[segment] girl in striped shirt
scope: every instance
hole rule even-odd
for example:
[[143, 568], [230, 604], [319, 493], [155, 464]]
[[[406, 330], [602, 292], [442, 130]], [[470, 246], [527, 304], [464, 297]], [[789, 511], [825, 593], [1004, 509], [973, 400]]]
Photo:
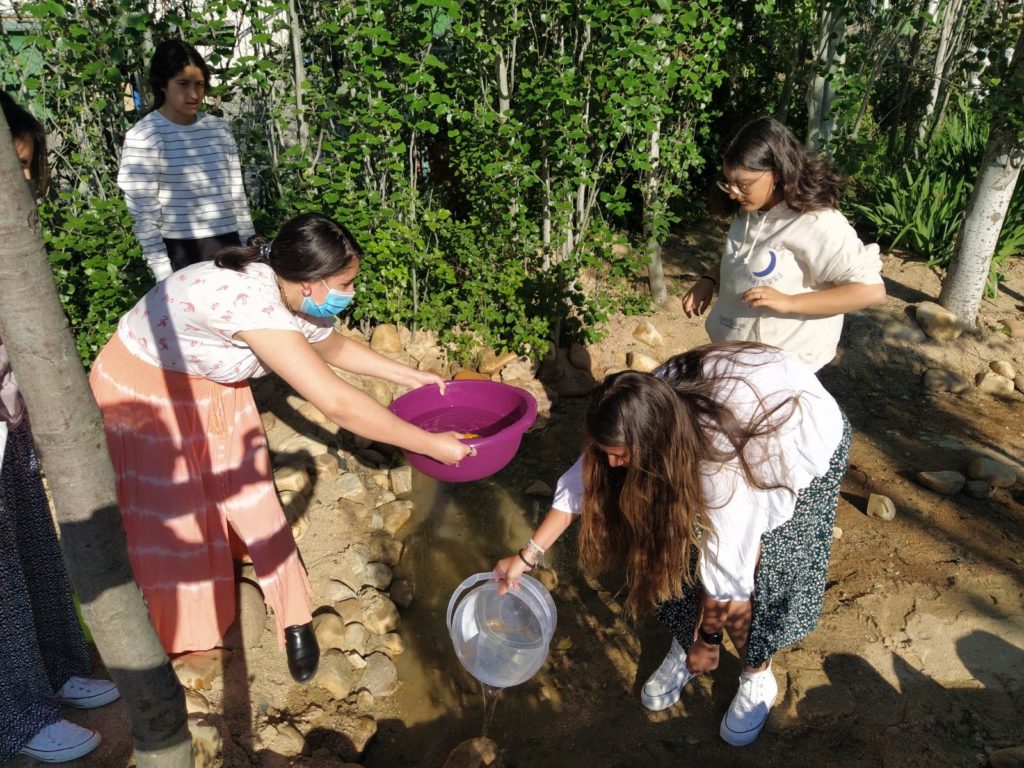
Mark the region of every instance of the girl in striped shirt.
[[154, 95], [154, 105], [126, 135], [118, 177], [145, 259], [158, 282], [188, 264], [210, 259], [222, 247], [239, 245], [254, 234], [243, 183], [237, 147], [224, 120], [199, 110], [210, 81], [209, 69], [196, 48], [180, 40], [167, 40], [158, 45], [150, 64], [149, 83]]

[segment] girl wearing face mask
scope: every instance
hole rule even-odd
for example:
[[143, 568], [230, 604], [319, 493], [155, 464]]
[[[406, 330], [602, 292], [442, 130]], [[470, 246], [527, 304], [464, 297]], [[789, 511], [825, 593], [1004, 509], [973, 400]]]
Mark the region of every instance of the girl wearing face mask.
[[171, 39], [158, 44], [150, 64], [149, 83], [154, 99], [151, 108], [125, 137], [117, 183], [124, 194], [144, 256], [157, 281], [190, 264], [211, 259], [220, 248], [243, 243], [254, 233], [243, 184], [237, 147], [225, 122], [201, 110], [210, 81], [210, 72], [202, 56], [187, 42]]
[[169, 653], [216, 647], [236, 614], [230, 530], [245, 544], [266, 600], [272, 608], [293, 677], [301, 682], [313, 676], [319, 654], [310, 624], [309, 584], [274, 488], [266, 438], [246, 379], [274, 372], [336, 424], [355, 434], [454, 463], [472, 452], [453, 432], [431, 434], [398, 418], [366, 394], [342, 380], [330, 367], [381, 378], [409, 388], [444, 384], [437, 375], [411, 369], [333, 331], [332, 318], [350, 303], [362, 253], [350, 232], [322, 214], [304, 214], [286, 223], [273, 241], [224, 249], [213, 260], [186, 267], [157, 285], [128, 313], [93, 365], [89, 380], [104, 417], [132, 564], [157, 631]]
[[[743, 125], [723, 153], [723, 175], [712, 200], [712, 207], [734, 215], [719, 267], [701, 276], [681, 301], [686, 315], [701, 315], [711, 306], [706, 326], [711, 341], [752, 341], [780, 347], [798, 358], [814, 373], [834, 358], [845, 314], [882, 302], [885, 296], [878, 245], [864, 245], [837, 207], [844, 182], [821, 158], [808, 151], [783, 124], [766, 116]], [[719, 299], [711, 305], [716, 287]]]

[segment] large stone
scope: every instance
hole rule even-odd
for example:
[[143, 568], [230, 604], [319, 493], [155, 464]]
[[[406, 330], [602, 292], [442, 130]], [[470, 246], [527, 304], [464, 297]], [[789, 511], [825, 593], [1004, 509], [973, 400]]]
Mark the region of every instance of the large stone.
[[506, 763], [495, 742], [486, 737], [478, 737], [463, 742], [450, 752], [442, 768], [505, 768]]
[[569, 346], [568, 353], [570, 363], [575, 367], [584, 371], [590, 372], [592, 366], [591, 355], [583, 345], [577, 343], [573, 343]]
[[360, 600], [362, 607], [362, 613], [361, 622], [371, 631], [379, 635], [394, 631], [398, 628], [401, 620], [397, 607], [389, 598], [373, 590], [369, 596]]
[[923, 302], [915, 306], [915, 318], [918, 324], [929, 337], [941, 341], [950, 341], [959, 337], [962, 331], [956, 315], [938, 304], [933, 302]]
[[955, 371], [937, 368], [928, 368], [923, 375], [923, 385], [926, 390], [934, 392], [949, 392], [958, 394], [970, 389], [971, 383], [965, 376]]
[[470, 380], [477, 380], [490, 381], [491, 379], [490, 375], [467, 369], [462, 369], [454, 373], [453, 379], [457, 381]]
[[316, 457], [327, 452], [329, 448], [325, 443], [306, 434], [294, 434], [284, 439], [277, 444], [276, 453], [280, 458], [275, 463], [283, 465], [301, 462], [310, 462]]
[[368, 650], [368, 639], [372, 636], [363, 624], [358, 622], [346, 624], [340, 648], [348, 653], [355, 653], [362, 656], [367, 654]]
[[364, 544], [360, 542], [351, 545], [341, 552], [335, 560], [331, 569], [331, 578], [347, 585], [357, 591], [362, 587], [365, 581], [366, 569], [369, 562], [369, 548]]
[[194, 714], [188, 716], [187, 723], [192, 741], [192, 762], [193, 768], [219, 768], [222, 764], [220, 757], [222, 746], [222, 738], [216, 726], [206, 718], [205, 714]]
[[318, 478], [329, 478], [338, 475], [342, 467], [342, 461], [338, 455], [332, 452], [327, 452], [315, 457], [313, 463], [313, 470]]
[[968, 476], [973, 480], [982, 480], [995, 487], [1008, 488], [1014, 485], [1017, 481], [1017, 473], [1014, 467], [993, 459], [985, 457], [975, 457], [968, 463]]
[[436, 333], [430, 330], [417, 330], [414, 335], [411, 335], [409, 340], [405, 345], [407, 353], [415, 360], [421, 361], [429, 355], [438, 353]]
[[1013, 380], [1017, 374], [1013, 366], [1009, 361], [1003, 360], [997, 360], [989, 362], [989, 366], [992, 371], [1008, 379]]
[[633, 333], [633, 337], [639, 341], [653, 348], [658, 348], [664, 346], [664, 339], [653, 323], [648, 320], [641, 320], [634, 329]]
[[1015, 389], [1019, 392], [1024, 393], [1024, 374], [1018, 374], [1013, 381]]
[[358, 685], [360, 689], [368, 690], [376, 698], [383, 698], [391, 695], [397, 690], [399, 685], [397, 669], [391, 659], [383, 653], [372, 653], [366, 658], [367, 666], [363, 671], [363, 675]]
[[381, 516], [381, 525], [382, 529], [393, 535], [399, 531], [411, 518], [412, 510], [412, 502], [405, 500], [396, 500], [380, 507], [378, 511]]
[[368, 562], [381, 562], [393, 568], [400, 563], [404, 548], [403, 543], [389, 536], [381, 535], [374, 535], [367, 542]]
[[172, 666], [179, 680], [184, 687], [199, 690], [209, 690], [215, 681], [221, 677], [231, 656], [230, 651], [222, 648], [213, 649], [189, 653], [179, 656], [172, 661]]
[[362, 622], [363, 616], [363, 606], [357, 597], [350, 599], [345, 599], [334, 603], [333, 607], [335, 612], [339, 615], [346, 624], [357, 622]]
[[536, 370], [535, 364], [525, 357], [520, 357], [504, 366], [500, 373], [500, 377], [503, 382], [508, 383], [520, 379], [528, 380], [534, 377]]
[[431, 372], [439, 375], [443, 378], [447, 378], [448, 374], [448, 363], [444, 355], [438, 349], [433, 349], [420, 359], [415, 367], [421, 371]]
[[1009, 396], [1013, 394], [1014, 390], [1014, 383], [1012, 379], [1009, 379], [991, 370], [979, 373], [976, 377], [975, 383], [978, 389], [989, 394], [1000, 396]]
[[966, 478], [962, 473], [954, 471], [924, 471], [916, 473], [915, 478], [919, 484], [940, 494], [953, 495], [957, 493], [963, 488]]
[[867, 516], [886, 521], [890, 521], [895, 518], [896, 510], [893, 501], [887, 496], [872, 493], [869, 497], [867, 507]]
[[345, 641], [346, 624], [340, 616], [330, 611], [325, 611], [313, 617], [312, 624], [313, 630], [321, 649], [335, 648], [346, 651]]
[[184, 689], [186, 709], [188, 715], [197, 714], [208, 714], [211, 709], [210, 703], [205, 696], [197, 691], [190, 689]]
[[372, 562], [367, 565], [364, 581], [364, 584], [379, 590], [386, 590], [389, 586], [393, 578], [393, 573], [391, 568], [385, 564], [380, 562]]
[[368, 650], [371, 652], [377, 652], [382, 653], [392, 658], [404, 652], [404, 644], [399, 634], [394, 632], [383, 635], [367, 635]]
[[1007, 334], [1011, 338], [1024, 338], [1024, 320], [1016, 317], [1011, 317], [1003, 319], [1002, 325]]
[[408, 608], [412, 603], [414, 596], [414, 591], [411, 582], [404, 578], [394, 580], [390, 586], [389, 593], [391, 600], [398, 606], [402, 608]]
[[651, 372], [661, 364], [658, 361], [649, 356], [639, 352], [627, 352], [627, 365], [631, 370], [643, 372]]
[[992, 494], [993, 489], [990, 484], [982, 480], [968, 480], [965, 484], [963, 490], [966, 495], [972, 498], [979, 499], [984, 499], [989, 498]]
[[337, 699], [342, 699], [348, 696], [355, 688], [359, 680], [361, 673], [353, 667], [344, 653], [336, 648], [330, 648], [322, 652], [317, 673], [314, 681], [329, 692]]
[[367, 492], [359, 476], [353, 473], [347, 473], [338, 478], [337, 487], [339, 498], [347, 500], [362, 503], [366, 500]]
[[413, 485], [413, 471], [411, 466], [407, 465], [403, 465], [389, 470], [389, 477], [391, 489], [396, 495], [400, 496], [411, 492]]
[[299, 415], [318, 427], [335, 434], [339, 431], [340, 427], [310, 402], [303, 402], [296, 410]]
[[380, 324], [374, 330], [370, 342], [371, 349], [383, 353], [396, 353], [401, 351], [402, 347], [398, 329], [394, 324]]
[[343, 734], [352, 746], [359, 757], [364, 753], [369, 743], [377, 732], [377, 724], [375, 718], [368, 716], [362, 716], [347, 719], [342, 727]]
[[557, 400], [557, 393], [549, 392], [542, 382], [534, 378], [529, 379], [518, 379], [504, 381], [510, 385], [515, 386], [528, 392], [534, 397], [537, 403], [538, 420], [533, 429], [543, 425], [544, 421], [550, 414], [553, 403]]
[[286, 464], [275, 470], [273, 474], [274, 483], [279, 493], [289, 491], [307, 496], [312, 492], [311, 480], [304, 464]]
[[480, 373], [488, 376], [492, 376], [500, 371], [508, 364], [515, 360], [519, 356], [513, 352], [508, 352], [498, 353], [493, 350], [487, 349], [483, 353], [477, 369]]
[[381, 405], [385, 407], [389, 406], [395, 398], [395, 393], [393, 385], [385, 380], [374, 377], [367, 377], [364, 383], [364, 391], [368, 394]]
[[305, 748], [305, 739], [302, 733], [291, 723], [279, 723], [275, 729], [276, 733], [268, 744], [269, 749], [276, 754], [288, 758], [294, 758], [302, 754]]

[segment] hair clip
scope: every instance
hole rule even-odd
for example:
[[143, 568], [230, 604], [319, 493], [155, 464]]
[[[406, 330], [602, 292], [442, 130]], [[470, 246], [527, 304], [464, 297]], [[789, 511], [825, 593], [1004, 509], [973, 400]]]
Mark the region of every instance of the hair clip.
[[269, 262], [269, 259], [271, 251], [271, 243], [264, 243], [259, 246], [259, 259], [265, 262]]

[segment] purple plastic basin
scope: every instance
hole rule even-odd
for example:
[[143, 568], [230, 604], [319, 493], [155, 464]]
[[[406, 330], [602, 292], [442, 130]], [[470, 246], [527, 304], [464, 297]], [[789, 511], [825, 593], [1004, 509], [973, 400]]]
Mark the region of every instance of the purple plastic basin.
[[462, 441], [476, 449], [476, 456], [468, 456], [455, 465], [446, 465], [422, 454], [405, 451], [409, 464], [430, 477], [447, 482], [465, 482], [487, 477], [505, 467], [515, 455], [525, 431], [531, 427], [536, 418], [537, 406], [534, 397], [525, 390], [502, 383], [488, 381], [464, 380], [448, 382], [443, 396], [437, 386], [425, 386], [402, 395], [391, 404], [390, 410], [403, 419], [429, 432], [453, 431], [477, 435]]

